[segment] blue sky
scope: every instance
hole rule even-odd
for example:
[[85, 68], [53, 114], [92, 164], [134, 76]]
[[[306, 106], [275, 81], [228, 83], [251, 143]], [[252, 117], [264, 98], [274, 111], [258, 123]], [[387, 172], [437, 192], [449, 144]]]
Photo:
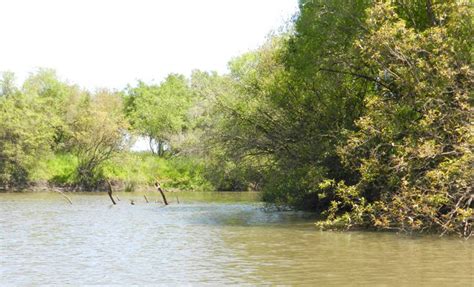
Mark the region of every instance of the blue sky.
[[0, 28], [2, 40], [0, 47], [0, 71], [13, 71], [20, 81], [38, 67], [55, 68], [61, 77], [86, 88], [93, 89], [101, 87], [121, 89], [128, 83], [133, 84], [138, 79], [149, 81], [160, 81], [166, 74], [174, 72], [188, 75], [193, 69], [214, 70], [225, 73], [227, 63], [231, 58], [259, 46], [270, 32], [277, 29], [297, 11], [297, 0], [182, 0], [178, 1], [142, 0], [1, 0], [0, 4]]

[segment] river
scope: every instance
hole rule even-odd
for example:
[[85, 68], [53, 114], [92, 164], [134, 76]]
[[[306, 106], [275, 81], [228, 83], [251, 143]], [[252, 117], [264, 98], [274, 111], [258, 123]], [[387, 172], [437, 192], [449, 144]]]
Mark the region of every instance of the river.
[[146, 203], [142, 193], [118, 193], [120, 200], [114, 207], [105, 193], [82, 193], [68, 194], [72, 201], [72, 206], [59, 193], [0, 193], [0, 286], [11, 285], [163, 285], [260, 286], [279, 285], [340, 286], [474, 286], [473, 240], [432, 236], [412, 236], [379, 232], [324, 232], [314, 229], [314, 215], [301, 212], [271, 212], [264, 209], [256, 193], [179, 193], [179, 205], [175, 194], [167, 194], [171, 205], [164, 207], [159, 201], [159, 194], [147, 194], [150, 203]]

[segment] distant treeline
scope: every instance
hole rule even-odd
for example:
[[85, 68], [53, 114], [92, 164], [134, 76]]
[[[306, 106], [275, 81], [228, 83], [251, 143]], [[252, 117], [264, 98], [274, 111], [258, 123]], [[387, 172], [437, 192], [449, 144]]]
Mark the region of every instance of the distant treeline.
[[146, 136], [156, 158], [194, 160], [182, 172], [198, 167], [199, 185], [218, 190], [261, 190], [265, 201], [277, 205], [318, 212], [323, 219], [318, 225], [323, 228], [345, 228], [358, 227], [423, 232], [455, 233], [468, 237], [472, 234], [474, 200], [473, 117], [473, 7], [470, 1], [452, 0], [376, 1], [362, 0], [338, 1], [309, 0], [300, 2], [300, 10], [287, 30], [271, 37], [261, 48], [230, 60], [228, 74], [220, 75], [211, 72], [195, 71], [190, 78], [173, 74], [158, 84], [139, 83], [120, 92], [103, 90], [92, 93], [59, 80], [52, 70], [39, 70], [18, 87], [11, 73], [4, 73], [0, 85], [0, 182], [7, 186], [29, 181], [32, 171], [41, 159], [52, 154], [71, 154], [77, 161], [70, 178], [71, 183], [92, 187], [108, 175], [103, 170], [117, 155], [125, 153], [135, 135]]

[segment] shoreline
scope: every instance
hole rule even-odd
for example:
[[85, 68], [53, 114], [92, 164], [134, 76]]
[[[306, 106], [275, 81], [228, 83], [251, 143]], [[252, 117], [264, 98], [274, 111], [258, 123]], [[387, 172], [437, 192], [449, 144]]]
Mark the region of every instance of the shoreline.
[[[96, 188], [92, 189], [86, 189], [80, 186], [72, 185], [61, 185], [52, 183], [45, 181], [34, 181], [22, 185], [6, 186], [0, 186], [0, 193], [16, 193], [31, 192], [35, 193], [46, 192], [81, 192], [100, 193], [104, 193], [108, 192], [107, 186], [107, 182], [102, 182], [98, 184]], [[141, 184], [134, 184], [133, 189], [129, 192], [136, 192], [155, 191], [155, 186], [146, 184], [139, 183]], [[118, 180], [111, 180], [110, 182], [114, 191], [121, 192], [126, 192], [126, 188], [127, 182]], [[170, 188], [165, 190], [168, 192], [179, 192], [180, 190], [174, 188]]]

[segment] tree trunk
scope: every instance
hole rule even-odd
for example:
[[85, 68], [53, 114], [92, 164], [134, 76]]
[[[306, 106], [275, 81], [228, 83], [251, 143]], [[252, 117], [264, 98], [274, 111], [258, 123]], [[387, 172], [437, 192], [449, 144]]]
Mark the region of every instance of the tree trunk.
[[426, 8], [427, 14], [430, 24], [432, 27], [437, 25], [437, 20], [433, 11], [432, 2], [431, 0], [426, 0]]
[[153, 146], [153, 138], [151, 137], [149, 137], [149, 147], [152, 153], [152, 154], [156, 154]]
[[158, 143], [158, 154], [161, 158], [162, 157], [164, 152], [163, 147], [163, 141], [159, 140]]

